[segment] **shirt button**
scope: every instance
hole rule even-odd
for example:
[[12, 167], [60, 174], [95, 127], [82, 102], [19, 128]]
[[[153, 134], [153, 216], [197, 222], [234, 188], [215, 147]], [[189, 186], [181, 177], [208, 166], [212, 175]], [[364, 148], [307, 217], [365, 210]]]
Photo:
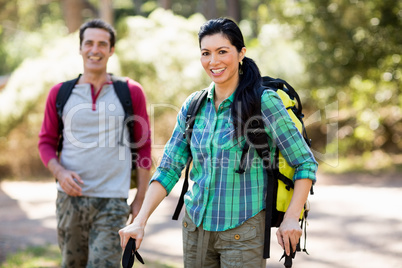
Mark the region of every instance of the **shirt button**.
[[238, 234], [237, 234], [234, 236], [235, 240], [239, 240], [240, 239], [240, 235]]

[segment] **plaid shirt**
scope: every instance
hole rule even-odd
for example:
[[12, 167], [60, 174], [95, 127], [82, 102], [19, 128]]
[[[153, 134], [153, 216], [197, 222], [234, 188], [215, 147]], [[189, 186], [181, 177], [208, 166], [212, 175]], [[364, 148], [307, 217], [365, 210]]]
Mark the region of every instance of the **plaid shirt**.
[[[197, 226], [203, 224], [203, 228], [208, 231], [222, 231], [236, 227], [255, 215], [265, 208], [264, 196], [266, 191], [267, 178], [262, 165], [262, 161], [255, 149], [251, 146], [247, 155], [246, 170], [242, 175], [235, 172], [239, 167], [243, 146], [246, 142], [245, 138], [235, 139], [231, 110], [234, 94], [222, 102], [216, 112], [213, 99], [214, 91], [214, 83], [209, 89], [206, 102], [201, 105], [194, 124], [190, 147], [193, 158], [193, 166], [190, 173], [190, 178], [193, 183], [191, 189], [185, 194], [185, 204], [186, 210], [190, 217]], [[261, 108], [266, 131], [270, 138], [271, 153], [274, 153], [273, 140], [290, 165], [296, 168], [293, 180], [305, 178], [315, 181], [315, 175], [318, 165], [303, 138], [291, 119], [276, 92], [267, 89], [262, 95]], [[154, 174], [151, 181], [155, 180], [161, 183], [169, 193], [178, 181], [185, 166], [190, 153], [187, 142], [183, 135], [185, 131], [185, 119], [188, 107], [194, 95], [193, 93], [185, 102], [178, 115], [176, 125], [171, 138], [166, 145], [161, 163]]]

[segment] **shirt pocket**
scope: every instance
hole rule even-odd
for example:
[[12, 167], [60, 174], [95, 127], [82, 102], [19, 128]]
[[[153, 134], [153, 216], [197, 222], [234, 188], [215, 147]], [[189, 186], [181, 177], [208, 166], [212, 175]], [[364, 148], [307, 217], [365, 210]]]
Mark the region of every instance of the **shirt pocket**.
[[208, 129], [205, 122], [203, 121], [196, 121], [193, 126], [191, 134], [191, 147], [195, 148], [197, 152], [202, 152], [204, 148], [205, 149], [208, 138], [210, 134], [209, 132], [208, 134]]
[[242, 242], [254, 239], [257, 235], [257, 231], [255, 226], [245, 225], [246, 224], [242, 225], [242, 226], [224, 231], [218, 233], [219, 237], [224, 241], [231, 242]]
[[214, 142], [217, 146], [223, 150], [231, 150], [229, 149], [241, 150], [240, 145], [242, 143], [243, 137], [239, 138], [241, 139], [235, 137], [234, 125], [232, 123], [228, 122], [226, 123], [225, 123], [224, 127], [215, 132], [214, 138]]

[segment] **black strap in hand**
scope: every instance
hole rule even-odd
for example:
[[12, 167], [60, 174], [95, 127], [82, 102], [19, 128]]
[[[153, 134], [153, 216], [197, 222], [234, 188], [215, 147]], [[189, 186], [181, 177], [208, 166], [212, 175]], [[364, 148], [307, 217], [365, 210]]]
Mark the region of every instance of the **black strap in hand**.
[[291, 254], [290, 252], [290, 256], [289, 257], [286, 253], [286, 250], [284, 250], [284, 252], [282, 256], [279, 261], [281, 261], [284, 257], [285, 259], [284, 266], [287, 268], [291, 268], [292, 266], [292, 259], [294, 259], [296, 254], [296, 252], [293, 252], [292, 245], [290, 241], [290, 239], [289, 238], [289, 243]]
[[136, 246], [135, 239], [134, 239], [130, 237], [123, 254], [122, 263], [123, 268], [130, 268], [133, 266], [135, 257], [137, 258], [140, 263], [144, 264], [144, 262], [142, 258], [138, 252], [136, 250]]

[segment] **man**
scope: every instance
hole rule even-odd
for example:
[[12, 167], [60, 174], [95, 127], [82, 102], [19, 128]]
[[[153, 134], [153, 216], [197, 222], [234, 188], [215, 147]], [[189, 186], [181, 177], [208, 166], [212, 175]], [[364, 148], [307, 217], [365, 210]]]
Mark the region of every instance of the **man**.
[[128, 129], [124, 124], [124, 110], [114, 90], [111, 75], [107, 73], [107, 61], [114, 54], [115, 34], [113, 27], [97, 18], [84, 24], [80, 27], [80, 51], [83, 61], [84, 70], [66, 103], [62, 112], [63, 130], [63, 140], [61, 154], [57, 158], [57, 149], [59, 140], [58, 127], [59, 121], [56, 109], [56, 99], [61, 83], [53, 87], [48, 96], [42, 128], [39, 137], [39, 150], [42, 161], [56, 178], [58, 193], [56, 203], [57, 224], [59, 245], [62, 253], [62, 267], [120, 267], [121, 251], [118, 230], [124, 227], [130, 212], [133, 220], [138, 213], [142, 204], [150, 177], [151, 155], [151, 145], [149, 123], [144, 92], [140, 84], [126, 77], [130, 92], [134, 114], [134, 143], [130, 146], [136, 146], [137, 162], [137, 193], [130, 207], [127, 203], [130, 182], [131, 166], [130, 147], [120, 142], [121, 136], [128, 140]]

